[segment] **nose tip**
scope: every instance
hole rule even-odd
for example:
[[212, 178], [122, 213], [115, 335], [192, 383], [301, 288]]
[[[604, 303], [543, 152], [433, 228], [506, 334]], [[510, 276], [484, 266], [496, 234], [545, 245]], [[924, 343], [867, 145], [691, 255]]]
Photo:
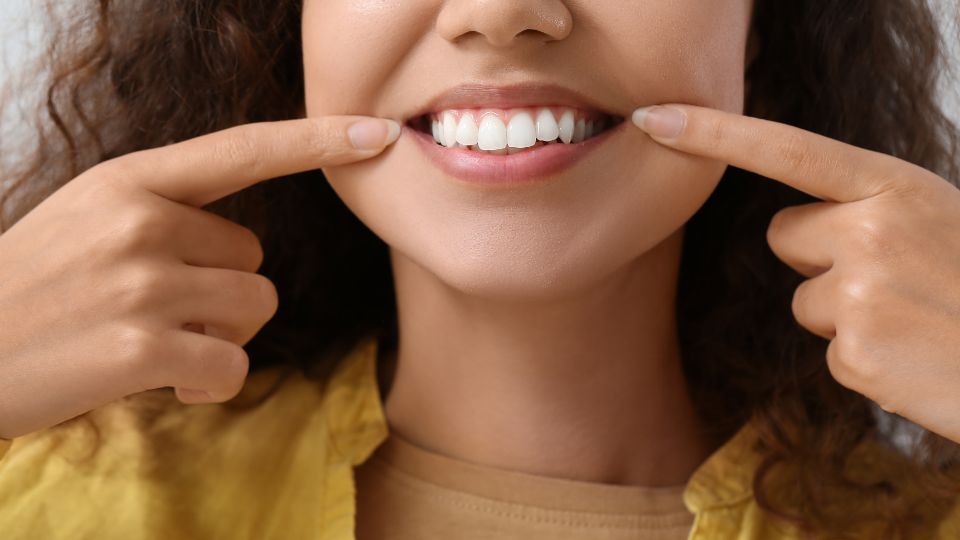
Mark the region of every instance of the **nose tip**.
[[444, 39], [454, 42], [464, 39], [466, 35], [475, 34], [484, 37], [489, 44], [496, 47], [508, 47], [519, 41], [532, 40], [543, 42], [566, 39], [572, 29], [572, 16], [562, 0], [523, 1], [519, 0], [453, 0], [445, 4], [437, 19], [437, 30]]

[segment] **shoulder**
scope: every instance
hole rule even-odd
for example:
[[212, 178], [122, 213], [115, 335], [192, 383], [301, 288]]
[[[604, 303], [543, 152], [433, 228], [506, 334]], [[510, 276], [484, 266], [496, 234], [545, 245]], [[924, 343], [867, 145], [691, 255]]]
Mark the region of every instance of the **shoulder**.
[[290, 526], [316, 530], [319, 512], [287, 504], [271, 507], [271, 501], [292, 500], [313, 506], [342, 491], [343, 470], [349, 472], [350, 426], [338, 418], [343, 411], [352, 412], [357, 423], [369, 415], [369, 396], [361, 391], [368, 362], [362, 348], [350, 353], [331, 376], [323, 381], [308, 379], [298, 372], [276, 367], [251, 373], [238, 397], [221, 404], [186, 405], [179, 402], [170, 388], [146, 392], [111, 403], [65, 424], [15, 439], [0, 461], [0, 530], [11, 531], [29, 524], [30, 537], [96, 538], [95, 531], [109, 531], [140, 538], [189, 536], [203, 530], [206, 535], [229, 523], [228, 537], [247, 537], [234, 531], [255, 531], [281, 518]]
[[[240, 395], [225, 403], [186, 405], [177, 400], [171, 388], [152, 390], [120, 399], [57, 426], [14, 439], [0, 464], [4, 479], [19, 472], [22, 464], [35, 463], [49, 468], [55, 463], [70, 463], [73, 473], [109, 467], [112, 472], [144, 474], [183, 453], [238, 452], [259, 447], [259, 441], [283, 438], [291, 424], [302, 423], [311, 412], [316, 412], [320, 397], [311, 390], [319, 391], [322, 385], [313, 386], [296, 373], [287, 373], [279, 368], [271, 368], [250, 374]], [[276, 385], [270, 397], [257, 404], [255, 398]], [[230, 441], [241, 436], [246, 444], [234, 446]], [[271, 421], [254, 427], [263, 416], [269, 416]], [[303, 403], [303, 408], [290, 406], [295, 402]], [[254, 429], [259, 436], [249, 436]]]
[[[910, 523], [907, 538], [960, 538], [960, 499], [944, 500], [936, 506], [917, 480], [916, 467], [904, 454], [885, 441], [870, 438], [864, 441], [847, 457], [844, 475], [826, 475], [812, 472], [808, 467], [770, 458], [761, 442], [761, 434], [748, 423], [696, 472], [685, 495], [689, 509], [699, 512], [693, 538], [802, 538], [803, 533], [796, 518], [806, 515], [812, 526], [822, 532], [833, 531], [856, 538], [888, 538], [893, 534], [888, 528], [895, 515], [903, 516], [901, 523]], [[770, 504], [784, 516], [767, 511]], [[764, 473], [760, 482], [757, 475], [762, 468]], [[884, 496], [885, 491], [896, 496]]]
[[[877, 497], [873, 504], [874, 514], [882, 520], [889, 520], [897, 515], [904, 516], [902, 522], [907, 525], [906, 537], [960, 538], [960, 492], [949, 493], [949, 489], [931, 485], [936, 481], [920, 469], [915, 457], [909, 456], [904, 448], [888, 440], [869, 438], [851, 455], [848, 467], [850, 478], [862, 485], [877, 485], [890, 486], [899, 496], [898, 505], [890, 505], [884, 497]], [[850, 512], [862, 504], [856, 496], [847, 497]]]
[[956, 500], [946, 513], [943, 519], [938, 522], [936, 526], [936, 538], [960, 538], [960, 500]]

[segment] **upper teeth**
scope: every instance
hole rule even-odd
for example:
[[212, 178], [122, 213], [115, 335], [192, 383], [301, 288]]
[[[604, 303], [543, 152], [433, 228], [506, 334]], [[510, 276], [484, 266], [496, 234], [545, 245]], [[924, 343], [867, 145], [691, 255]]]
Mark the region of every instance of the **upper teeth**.
[[528, 148], [536, 145], [538, 141], [550, 142], [558, 139], [564, 143], [576, 143], [592, 136], [603, 128], [604, 120], [597, 118], [586, 118], [584, 113], [570, 108], [553, 108], [543, 107], [535, 109], [522, 109], [500, 110], [496, 109], [474, 110], [447, 110], [432, 116], [432, 133], [436, 142], [447, 147], [475, 147], [481, 150], [494, 151], [509, 148]]

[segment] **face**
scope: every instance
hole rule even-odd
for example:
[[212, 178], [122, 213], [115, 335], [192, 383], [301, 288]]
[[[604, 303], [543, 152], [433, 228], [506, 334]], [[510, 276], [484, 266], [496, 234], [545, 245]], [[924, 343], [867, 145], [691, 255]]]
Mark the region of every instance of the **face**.
[[[406, 123], [425, 108], [431, 98], [464, 83], [499, 85], [546, 83], [562, 86], [589, 98], [577, 114], [604, 112], [627, 120], [600, 136], [578, 161], [541, 179], [494, 188], [466, 181], [436, 165], [408, 122], [399, 140], [378, 157], [363, 162], [324, 169], [329, 183], [354, 214], [389, 245], [394, 256], [407, 258], [451, 287], [471, 294], [508, 298], [557, 296], [591, 286], [679, 231], [715, 188], [726, 166], [659, 146], [628, 122], [632, 111], [639, 106], [673, 102], [701, 105], [738, 113], [743, 112], [744, 68], [752, 0], [648, 0], [644, 2], [469, 0], [305, 0], [302, 21], [307, 116], [358, 114], [393, 118]], [[433, 152], [467, 152], [471, 150], [434, 147]], [[516, 108], [502, 112], [509, 119]]]

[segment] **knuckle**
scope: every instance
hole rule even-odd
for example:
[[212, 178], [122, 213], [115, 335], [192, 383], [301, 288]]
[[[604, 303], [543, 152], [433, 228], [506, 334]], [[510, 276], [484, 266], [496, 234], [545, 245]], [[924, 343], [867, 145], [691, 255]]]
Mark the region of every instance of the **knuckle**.
[[855, 218], [852, 228], [853, 241], [858, 249], [874, 260], [887, 258], [896, 251], [893, 238], [894, 232], [886, 220], [878, 219], [873, 213], [862, 212]]
[[75, 181], [86, 181], [85, 187], [88, 191], [84, 192], [97, 198], [97, 203], [102, 204], [106, 201], [125, 203], [129, 200], [131, 192], [130, 186], [126, 181], [115, 179], [109, 174], [103, 176], [99, 175], [76, 179]]
[[117, 287], [111, 300], [123, 313], [146, 311], [154, 308], [154, 300], [166, 285], [167, 277], [165, 272], [153, 265], [145, 264], [132, 264], [117, 281]]
[[224, 351], [224, 346], [221, 342], [207, 338], [203, 338], [195, 343], [188, 354], [170, 360], [177, 363], [176, 369], [179, 375], [178, 385], [188, 386], [193, 388], [206, 390], [210, 381], [216, 380], [222, 375], [226, 361]]
[[805, 280], [798, 285], [794, 291], [791, 302], [791, 309], [798, 321], [802, 322], [805, 315], [805, 308], [809, 292], [810, 280]]
[[221, 290], [235, 296], [235, 302], [243, 306], [246, 313], [250, 313], [250, 319], [258, 319], [269, 320], [277, 310], [279, 302], [277, 289], [270, 279], [260, 274], [237, 271], [230, 271], [217, 276]]
[[207, 374], [207, 380], [217, 380], [217, 388], [210, 388], [208, 391], [216, 402], [226, 401], [237, 395], [242, 388], [249, 369], [249, 355], [241, 346], [230, 343], [219, 351], [217, 356], [210, 355], [207, 359], [213, 359], [214, 366], [207, 366], [207, 369], [215, 369], [216, 371]]
[[798, 171], [807, 171], [812, 165], [812, 163], [817, 157], [811, 150], [808, 143], [802, 135], [791, 131], [780, 138], [774, 147], [775, 154], [782, 163], [790, 169]]
[[98, 163], [86, 171], [83, 176], [88, 176], [97, 179], [97, 181], [115, 181], [120, 183], [124, 183], [137, 174], [134, 162], [135, 158], [133, 153], [121, 156]]
[[721, 151], [727, 147], [729, 135], [727, 126], [721, 119], [715, 118], [708, 120], [705, 127], [707, 135], [707, 143], [714, 151]]
[[935, 173], [918, 165], [881, 153], [878, 159], [889, 159], [890, 163], [886, 174], [880, 180], [885, 187], [884, 191], [898, 198], [925, 200], [931, 200], [943, 194], [941, 189], [946, 186], [953, 187], [941, 177]]
[[880, 318], [884, 312], [883, 301], [880, 297], [881, 290], [877, 280], [871, 277], [859, 277], [842, 280], [838, 286], [837, 309], [836, 316], [837, 324], [856, 332], [860, 335], [871, 333], [880, 326]]
[[244, 126], [236, 126], [228, 130], [229, 136], [219, 139], [216, 144], [212, 144], [212, 151], [216, 159], [229, 164], [239, 170], [246, 171], [253, 175], [259, 175], [265, 165], [261, 154], [266, 150], [258, 145], [253, 132]]
[[155, 350], [156, 335], [155, 337], [152, 332], [137, 326], [130, 325], [120, 327], [116, 332], [114, 338], [114, 342], [118, 348], [121, 356], [135, 362], [139, 362], [146, 361]]
[[274, 283], [268, 278], [260, 274], [253, 274], [257, 290], [258, 297], [261, 299], [261, 303], [264, 307], [265, 312], [267, 312], [267, 319], [271, 318], [276, 312], [279, 306], [279, 296], [278, 291]]
[[864, 389], [871, 388], [879, 376], [878, 367], [864, 345], [862, 339], [854, 332], [848, 331], [837, 336], [828, 347], [828, 366], [832, 374], [840, 384], [856, 391], [864, 393]]
[[895, 403], [889, 400], [885, 399], [881, 399], [875, 402], [879, 408], [883, 410], [885, 413], [894, 414], [901, 414], [901, 407]]
[[836, 317], [838, 326], [842, 326], [845, 332], [858, 338], [860, 343], [867, 343], [867, 339], [881, 337], [885, 332], [884, 328], [889, 324], [885, 301], [879, 297], [880, 290], [876, 280], [868, 279], [852, 280], [850, 284], [844, 286], [838, 304]]
[[159, 352], [160, 346], [158, 338], [153, 332], [141, 327], [130, 325], [121, 325], [114, 331], [113, 342], [116, 349], [116, 358], [128, 380], [132, 381], [132, 392], [146, 391], [161, 386], [157, 381], [153, 368], [156, 363], [155, 359]]
[[115, 250], [124, 253], [130, 253], [140, 251], [145, 247], [154, 247], [162, 244], [169, 237], [168, 228], [165, 223], [165, 216], [158, 210], [143, 204], [136, 204], [125, 212], [118, 220], [117, 229], [112, 238]]
[[782, 236], [783, 227], [785, 218], [786, 218], [784, 210], [780, 210], [774, 214], [769, 223], [766, 233], [766, 239], [769, 246], [776, 252], [776, 246]]
[[840, 339], [839, 335], [829, 343], [826, 353], [826, 360], [828, 369], [833, 377], [837, 382], [845, 387], [852, 389], [857, 380], [851, 375], [852, 371], [850, 367], [847, 363], [849, 357], [849, 353], [845, 345]]
[[850, 312], [861, 313], [863, 309], [869, 302], [871, 298], [873, 288], [869, 280], [862, 277], [854, 278], [842, 278], [838, 284], [839, 304], [842, 308]]
[[143, 175], [143, 168], [139, 162], [142, 158], [142, 151], [137, 151], [98, 163], [73, 180], [83, 182], [87, 185], [104, 189], [108, 195], [120, 200], [127, 200], [138, 190], [142, 190], [135, 179]]
[[263, 263], [265, 255], [261, 241], [255, 232], [246, 227], [241, 227], [241, 233], [244, 237], [247, 250], [252, 261], [251, 263], [252, 271], [258, 270]]
[[328, 123], [324, 121], [309, 122], [305, 129], [305, 133], [301, 143], [305, 145], [308, 152], [315, 156], [322, 158], [329, 155], [335, 143], [343, 140], [343, 135], [341, 131]]
[[227, 361], [225, 382], [227, 397], [228, 399], [236, 395], [242, 387], [249, 369], [249, 356], [243, 347], [237, 345], [232, 347], [232, 351], [228, 356]]

